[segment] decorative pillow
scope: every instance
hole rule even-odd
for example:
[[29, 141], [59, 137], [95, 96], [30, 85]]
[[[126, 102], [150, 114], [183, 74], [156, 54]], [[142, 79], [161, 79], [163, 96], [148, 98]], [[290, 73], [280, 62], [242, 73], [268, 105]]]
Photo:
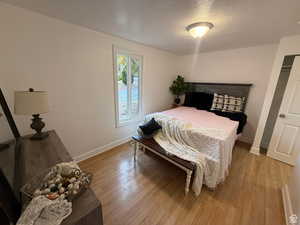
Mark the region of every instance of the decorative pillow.
[[185, 95], [185, 100], [183, 106], [192, 107], [194, 107], [200, 110], [210, 110], [212, 105], [213, 99], [213, 94], [211, 94], [203, 92], [187, 92]]
[[186, 92], [185, 95], [185, 99], [183, 105], [183, 106], [192, 107], [197, 107], [197, 93], [195, 92]]
[[213, 101], [214, 95], [212, 94], [207, 93], [203, 92], [199, 92], [197, 97], [198, 99], [197, 105], [197, 109], [201, 110], [205, 110], [209, 111], [211, 109]]
[[216, 93], [214, 93], [213, 104], [212, 102], [211, 110], [221, 111], [223, 110], [224, 102], [224, 96], [222, 95], [220, 95]]
[[151, 120], [143, 125], [139, 126], [139, 127], [141, 130], [143, 134], [143, 136], [147, 137], [151, 136], [158, 130], [162, 128], [160, 125], [160, 124], [157, 123], [153, 117]]
[[225, 95], [224, 98], [224, 103], [222, 111], [225, 112], [242, 112], [244, 105], [245, 101], [245, 97], [236, 97]]

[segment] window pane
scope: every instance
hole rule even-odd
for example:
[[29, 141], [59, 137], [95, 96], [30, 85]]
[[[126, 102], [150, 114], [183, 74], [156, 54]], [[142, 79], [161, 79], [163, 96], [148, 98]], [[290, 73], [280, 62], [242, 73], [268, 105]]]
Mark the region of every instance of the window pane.
[[118, 94], [119, 100], [118, 98], [119, 110], [119, 120], [121, 121], [130, 119], [129, 118], [129, 109], [128, 104], [129, 106], [128, 97], [128, 88], [127, 81], [128, 67], [129, 57], [125, 55], [119, 54], [117, 56], [117, 66], [118, 86]]
[[132, 82], [131, 89], [131, 102], [132, 102], [131, 106], [132, 114], [135, 115], [139, 113], [139, 98], [140, 92], [139, 94], [140, 89], [139, 84], [140, 86], [140, 69], [141, 65], [140, 64], [140, 60], [137, 58], [132, 57], [130, 58], [131, 62], [131, 78]]
[[141, 85], [140, 87], [142, 72], [142, 58], [140, 57], [126, 52], [126, 50], [122, 50], [114, 49], [115, 63], [115, 72], [116, 92], [116, 96], [119, 96], [116, 100], [117, 117], [116, 124], [118, 126], [126, 125], [130, 122], [139, 119], [141, 103], [140, 94], [141, 96]]

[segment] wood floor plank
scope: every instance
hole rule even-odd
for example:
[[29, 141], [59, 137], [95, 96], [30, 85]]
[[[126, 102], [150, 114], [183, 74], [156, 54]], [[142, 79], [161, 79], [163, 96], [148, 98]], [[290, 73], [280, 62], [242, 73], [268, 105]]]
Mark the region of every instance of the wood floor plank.
[[91, 185], [103, 205], [104, 224], [109, 225], [208, 225], [284, 225], [284, 216], [280, 188], [286, 183], [290, 175], [291, 167], [285, 164], [264, 156], [256, 156], [249, 153], [249, 146], [242, 143], [237, 143], [234, 150], [231, 167], [227, 178], [214, 192], [204, 187], [199, 197], [195, 197], [191, 191], [188, 195], [184, 195], [185, 173], [181, 170], [168, 162], [148, 152], [138, 152], [138, 160], [134, 163], [133, 156], [133, 147], [128, 142], [109, 151], [79, 163], [82, 169], [94, 173], [93, 181]]

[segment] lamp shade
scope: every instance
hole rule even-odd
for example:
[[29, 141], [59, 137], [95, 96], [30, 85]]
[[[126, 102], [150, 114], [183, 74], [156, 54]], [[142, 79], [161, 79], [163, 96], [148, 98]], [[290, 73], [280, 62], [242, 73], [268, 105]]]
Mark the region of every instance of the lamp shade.
[[49, 111], [48, 100], [48, 96], [47, 92], [41, 91], [16, 91], [15, 94], [15, 99], [14, 110], [15, 114], [20, 115], [30, 115], [47, 113]]

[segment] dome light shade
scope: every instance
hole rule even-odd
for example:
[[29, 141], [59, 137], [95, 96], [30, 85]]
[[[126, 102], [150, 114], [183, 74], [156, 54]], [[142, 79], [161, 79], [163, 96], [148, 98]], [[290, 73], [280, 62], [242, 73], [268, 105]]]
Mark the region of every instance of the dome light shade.
[[213, 29], [213, 24], [208, 22], [199, 22], [197, 23], [193, 23], [186, 27], [186, 29], [190, 34], [192, 37], [196, 38], [200, 38], [204, 36], [212, 27]]

